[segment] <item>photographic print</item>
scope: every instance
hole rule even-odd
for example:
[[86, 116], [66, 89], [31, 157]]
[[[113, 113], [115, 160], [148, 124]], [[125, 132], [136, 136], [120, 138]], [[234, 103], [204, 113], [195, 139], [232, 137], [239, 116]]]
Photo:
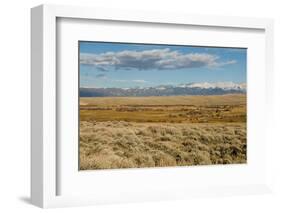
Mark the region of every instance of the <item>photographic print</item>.
[[247, 113], [246, 79], [247, 69], [247, 48], [190, 46], [186, 45], [146, 44], [85, 41], [79, 41], [79, 164], [79, 170], [163, 167], [229, 164], [241, 164], [247, 162], [247, 131], [246, 127]]

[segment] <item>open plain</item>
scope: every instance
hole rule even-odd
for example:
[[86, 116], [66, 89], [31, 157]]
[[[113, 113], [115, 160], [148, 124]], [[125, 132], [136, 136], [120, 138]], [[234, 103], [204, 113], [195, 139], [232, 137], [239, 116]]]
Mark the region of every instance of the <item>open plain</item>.
[[80, 98], [80, 150], [80, 170], [127, 168], [162, 167], [167, 166], [181, 166], [246, 163], [247, 157], [246, 122], [246, 94], [229, 94], [227, 95], [195, 96], [168, 96], [146, 97], [102, 97]]

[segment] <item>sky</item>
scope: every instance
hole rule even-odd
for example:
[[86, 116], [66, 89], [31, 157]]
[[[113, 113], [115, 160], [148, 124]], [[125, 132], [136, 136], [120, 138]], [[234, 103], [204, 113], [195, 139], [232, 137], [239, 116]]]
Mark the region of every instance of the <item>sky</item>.
[[247, 49], [243, 48], [202, 47], [196, 46], [170, 45], [142, 44], [102, 42], [90, 42], [80, 41], [79, 44], [80, 87], [111, 88], [123, 88], [146, 87], [150, 87], [162, 85], [177, 85], [181, 84], [207, 82], [211, 83], [220, 82], [246, 83], [246, 79]]

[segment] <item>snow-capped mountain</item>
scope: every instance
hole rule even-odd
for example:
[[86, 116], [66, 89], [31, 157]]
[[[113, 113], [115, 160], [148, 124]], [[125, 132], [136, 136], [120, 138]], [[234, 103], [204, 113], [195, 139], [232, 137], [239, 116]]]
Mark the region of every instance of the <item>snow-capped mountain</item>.
[[239, 84], [231, 82], [216, 82], [214, 83], [205, 82], [201, 83], [196, 83], [182, 84], [178, 86], [182, 87], [195, 88], [208, 89], [212, 89], [219, 88], [225, 90], [245, 90], [246, 92], [246, 84], [244, 83]]
[[204, 82], [199, 83], [191, 83], [176, 85], [177, 86], [169, 85], [161, 85], [154, 87], [147, 87], [125, 88], [80, 88], [80, 97], [105, 97], [114, 96], [118, 97], [133, 96], [164, 96], [187, 95], [218, 95], [229, 94], [246, 93], [246, 83], [239, 84], [231, 82], [218, 82], [214, 83]]

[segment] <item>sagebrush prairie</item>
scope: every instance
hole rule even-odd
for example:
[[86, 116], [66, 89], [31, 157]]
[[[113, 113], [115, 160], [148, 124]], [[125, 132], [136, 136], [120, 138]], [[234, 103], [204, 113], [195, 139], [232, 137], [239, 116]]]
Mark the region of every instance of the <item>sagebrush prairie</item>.
[[107, 169], [157, 167], [176, 166], [209, 165], [214, 164], [231, 164], [246, 163], [247, 159], [246, 108], [246, 94], [227, 94], [229, 95], [191, 96], [123, 97], [98, 97], [80, 98], [80, 139], [79, 143], [80, 165], [80, 170]]

